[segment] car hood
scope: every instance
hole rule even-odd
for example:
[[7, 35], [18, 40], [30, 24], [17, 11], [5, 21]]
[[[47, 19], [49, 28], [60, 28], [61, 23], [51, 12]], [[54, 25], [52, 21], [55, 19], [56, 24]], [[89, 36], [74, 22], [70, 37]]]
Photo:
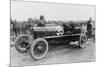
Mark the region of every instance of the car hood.
[[51, 27], [33, 27], [34, 31], [54, 31], [63, 30], [63, 27], [61, 26], [53, 26]]

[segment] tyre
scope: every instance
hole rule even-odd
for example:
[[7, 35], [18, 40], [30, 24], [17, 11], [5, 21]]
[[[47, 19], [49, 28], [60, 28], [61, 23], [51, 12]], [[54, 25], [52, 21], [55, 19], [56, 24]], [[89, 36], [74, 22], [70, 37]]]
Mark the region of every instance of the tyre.
[[17, 37], [15, 43], [15, 48], [18, 52], [23, 53], [27, 52], [27, 48], [28, 49], [30, 45], [29, 41], [29, 39], [30, 41], [29, 36], [25, 35], [21, 35]]
[[30, 55], [32, 58], [37, 60], [40, 59], [44, 58], [48, 51], [48, 43], [45, 39], [41, 38], [37, 38], [39, 39], [34, 40], [30, 47], [29, 54], [30, 52]]
[[87, 39], [86, 35], [81, 35], [79, 39], [78, 46], [80, 48], [85, 48], [87, 44], [86, 43]]

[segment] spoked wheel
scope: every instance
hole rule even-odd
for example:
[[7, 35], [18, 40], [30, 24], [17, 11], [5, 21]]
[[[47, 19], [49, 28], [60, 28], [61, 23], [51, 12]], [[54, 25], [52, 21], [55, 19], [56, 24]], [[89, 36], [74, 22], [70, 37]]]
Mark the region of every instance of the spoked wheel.
[[30, 52], [30, 56], [34, 59], [38, 59], [36, 60], [41, 59], [44, 57], [45, 57], [46, 53], [47, 55], [48, 49], [48, 43], [45, 39], [41, 38], [37, 38], [39, 39], [33, 40], [35, 41], [31, 44], [29, 54]]
[[21, 35], [16, 39], [15, 44], [15, 49], [19, 52], [23, 53], [27, 52], [27, 48], [28, 49], [30, 45], [29, 41], [29, 37], [26, 35]]
[[79, 41], [79, 45], [78, 43], [79, 48], [85, 48], [86, 47], [86, 43], [87, 39], [86, 35], [81, 35]]

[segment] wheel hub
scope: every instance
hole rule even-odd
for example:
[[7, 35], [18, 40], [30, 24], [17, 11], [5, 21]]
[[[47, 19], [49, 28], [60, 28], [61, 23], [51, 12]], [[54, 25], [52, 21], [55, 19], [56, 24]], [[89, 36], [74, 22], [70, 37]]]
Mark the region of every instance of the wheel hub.
[[42, 50], [44, 48], [41, 46], [36, 47], [40, 50]]

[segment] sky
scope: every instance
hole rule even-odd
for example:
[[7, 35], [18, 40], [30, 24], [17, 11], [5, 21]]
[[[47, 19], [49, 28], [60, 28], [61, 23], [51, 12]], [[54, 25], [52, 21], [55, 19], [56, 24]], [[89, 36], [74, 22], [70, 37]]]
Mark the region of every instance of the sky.
[[91, 5], [92, 6], [88, 5], [80, 5], [68, 4], [64, 4], [50, 3], [36, 2], [32, 2], [18, 1], [11, 1], [11, 18], [14, 20], [20, 21], [24, 21], [25, 19], [25, 21], [29, 18], [34, 18], [32, 19], [36, 18], [38, 19], [40, 15], [44, 15], [45, 19], [48, 20], [54, 20], [58, 21], [60, 20], [64, 21], [69, 20], [75, 20], [73, 21], [78, 20], [88, 20], [91, 16], [95, 21], [95, 6]]

